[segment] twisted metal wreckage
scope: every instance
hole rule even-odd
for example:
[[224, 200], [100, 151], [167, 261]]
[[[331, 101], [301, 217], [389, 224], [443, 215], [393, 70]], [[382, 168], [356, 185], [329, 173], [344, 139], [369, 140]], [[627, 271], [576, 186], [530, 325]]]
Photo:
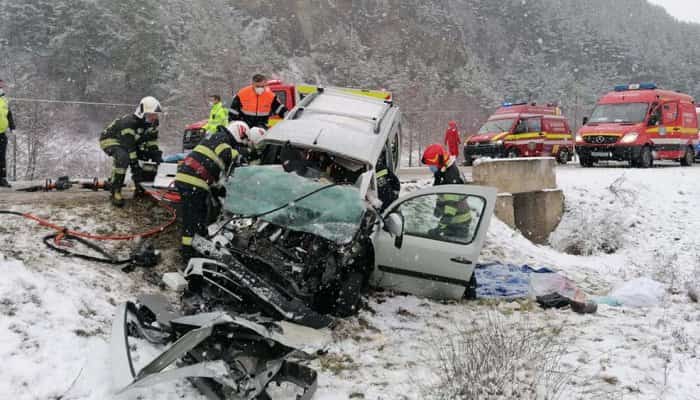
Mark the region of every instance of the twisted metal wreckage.
[[[287, 382], [297, 386], [296, 399], [311, 399], [316, 389], [316, 372], [300, 363], [299, 354], [312, 354], [330, 343], [329, 327], [334, 316], [345, 317], [357, 313], [362, 294], [370, 286], [439, 299], [458, 299], [474, 296], [476, 285], [473, 273], [495, 205], [496, 189], [470, 185], [444, 185], [419, 189], [380, 207], [376, 168], [381, 165], [395, 172], [400, 152], [400, 111], [391, 103], [331, 90], [320, 91], [305, 98], [288, 116], [265, 134], [264, 145], [275, 146], [291, 160], [290, 165], [268, 165], [239, 167], [227, 178], [221, 213], [206, 237], [195, 236], [192, 245], [204, 258], [191, 259], [184, 273], [185, 289], [177, 309], [164, 297], [145, 296], [121, 306], [114, 322], [112, 340], [116, 387], [121, 394], [166, 380], [188, 378], [212, 400], [271, 400], [267, 387], [271, 382]], [[145, 341], [156, 345], [171, 345], [151, 362], [136, 371], [132, 347]], [[451, 222], [453, 230], [439, 229], [453, 219], [442, 212], [447, 198], [464, 211], [465, 219]], [[170, 184], [157, 188], [160, 177], [170, 178], [161, 166], [150, 192], [168, 194]]]

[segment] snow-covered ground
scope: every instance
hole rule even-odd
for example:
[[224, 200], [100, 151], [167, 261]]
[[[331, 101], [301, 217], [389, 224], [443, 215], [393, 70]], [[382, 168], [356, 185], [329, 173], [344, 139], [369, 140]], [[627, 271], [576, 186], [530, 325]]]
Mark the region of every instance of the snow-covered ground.
[[[700, 306], [688, 298], [686, 284], [698, 285], [700, 274], [700, 244], [695, 233], [700, 223], [700, 167], [682, 168], [670, 165], [647, 170], [611, 167], [586, 169], [570, 166], [557, 169], [557, 179], [566, 196], [566, 213], [549, 246], [534, 245], [495, 218], [480, 260], [549, 267], [570, 278], [589, 295], [605, 295], [616, 286], [638, 277], [649, 277], [664, 284], [665, 293], [659, 305], [647, 308], [600, 306], [595, 314], [576, 315], [569, 309], [543, 310], [531, 301], [442, 303], [420, 298], [377, 293], [369, 298], [369, 309], [341, 323], [334, 331], [335, 343], [309, 365], [320, 372], [317, 399], [421, 399], [435, 396], [440, 353], [447, 343], [494, 320], [514, 337], [532, 338], [532, 331], [546, 335], [559, 350], [557, 368], [567, 380], [559, 399], [700, 399]], [[45, 249], [40, 240], [46, 230], [14, 217], [0, 215], [0, 358], [4, 362], [0, 376], [0, 399], [103, 399], [110, 398], [108, 339], [115, 305], [144, 290], [159, 291], [142, 272], [127, 274], [87, 262], [59, 257]], [[128, 211], [105, 215], [103, 203], [63, 206], [18, 204], [11, 207], [19, 211], [39, 208], [41, 214], [62, 222], [98, 230], [135, 228], [136, 220], [122, 227], [117, 223], [131, 219]], [[143, 399], [203, 398], [185, 382], [145, 390]], [[167, 260], [160, 270], [176, 268]]]

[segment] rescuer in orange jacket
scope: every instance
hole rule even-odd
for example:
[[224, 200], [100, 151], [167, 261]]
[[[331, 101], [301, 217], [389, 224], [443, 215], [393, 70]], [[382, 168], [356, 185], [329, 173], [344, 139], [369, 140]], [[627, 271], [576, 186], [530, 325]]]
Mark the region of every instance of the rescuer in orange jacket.
[[448, 148], [450, 155], [457, 159], [459, 155], [459, 145], [461, 142], [459, 133], [456, 121], [452, 120], [448, 123], [449, 126], [445, 133], [444, 143]]
[[274, 93], [266, 85], [267, 82], [266, 77], [260, 74], [253, 75], [252, 85], [243, 88], [234, 96], [229, 112], [229, 121], [241, 120], [247, 123], [250, 128], [257, 127], [267, 128], [268, 119], [273, 113], [283, 118], [288, 109], [282, 104]]

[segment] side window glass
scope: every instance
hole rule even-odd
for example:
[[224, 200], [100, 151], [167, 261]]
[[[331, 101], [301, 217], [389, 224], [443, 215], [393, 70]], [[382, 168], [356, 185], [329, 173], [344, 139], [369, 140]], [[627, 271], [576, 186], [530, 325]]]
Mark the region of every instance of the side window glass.
[[541, 132], [541, 119], [539, 118], [531, 118], [527, 120], [527, 132]]
[[287, 95], [286, 91], [282, 90], [278, 91], [274, 91], [274, 93], [277, 97], [280, 103], [281, 104], [287, 106]]
[[678, 115], [678, 103], [667, 103], [663, 105], [663, 111], [662, 116], [664, 124], [671, 124], [676, 122]]
[[469, 244], [474, 240], [485, 205], [485, 200], [481, 197], [458, 194], [430, 194], [407, 200], [399, 205], [397, 209], [404, 217], [404, 234], [442, 241], [463, 244]]
[[515, 133], [526, 133], [527, 131], [527, 124], [525, 120], [519, 120], [517, 124], [515, 129]]

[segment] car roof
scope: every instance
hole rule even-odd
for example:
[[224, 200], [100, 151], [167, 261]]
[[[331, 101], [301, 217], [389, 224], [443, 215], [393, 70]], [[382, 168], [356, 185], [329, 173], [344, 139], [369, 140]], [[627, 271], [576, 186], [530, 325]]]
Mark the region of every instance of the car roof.
[[265, 135], [264, 143], [289, 143], [296, 146], [327, 152], [374, 166], [381, 153], [393, 126], [400, 118], [399, 108], [381, 100], [332, 89], [325, 89], [320, 92], [309, 96], [303, 100], [281, 121], [271, 128]]
[[616, 91], [610, 92], [601, 97], [597, 104], [609, 104], [632, 103], [650, 103], [659, 100], [678, 100], [686, 102], [693, 102], [693, 98], [689, 95], [668, 90], [654, 89], [648, 90], [632, 90]]
[[548, 115], [528, 113], [503, 113], [501, 114], [495, 114], [491, 116], [488, 120], [490, 121], [506, 119], [524, 118], [537, 117], [542, 117], [546, 119], [550, 119], [566, 121], [568, 119], [562, 115]]

